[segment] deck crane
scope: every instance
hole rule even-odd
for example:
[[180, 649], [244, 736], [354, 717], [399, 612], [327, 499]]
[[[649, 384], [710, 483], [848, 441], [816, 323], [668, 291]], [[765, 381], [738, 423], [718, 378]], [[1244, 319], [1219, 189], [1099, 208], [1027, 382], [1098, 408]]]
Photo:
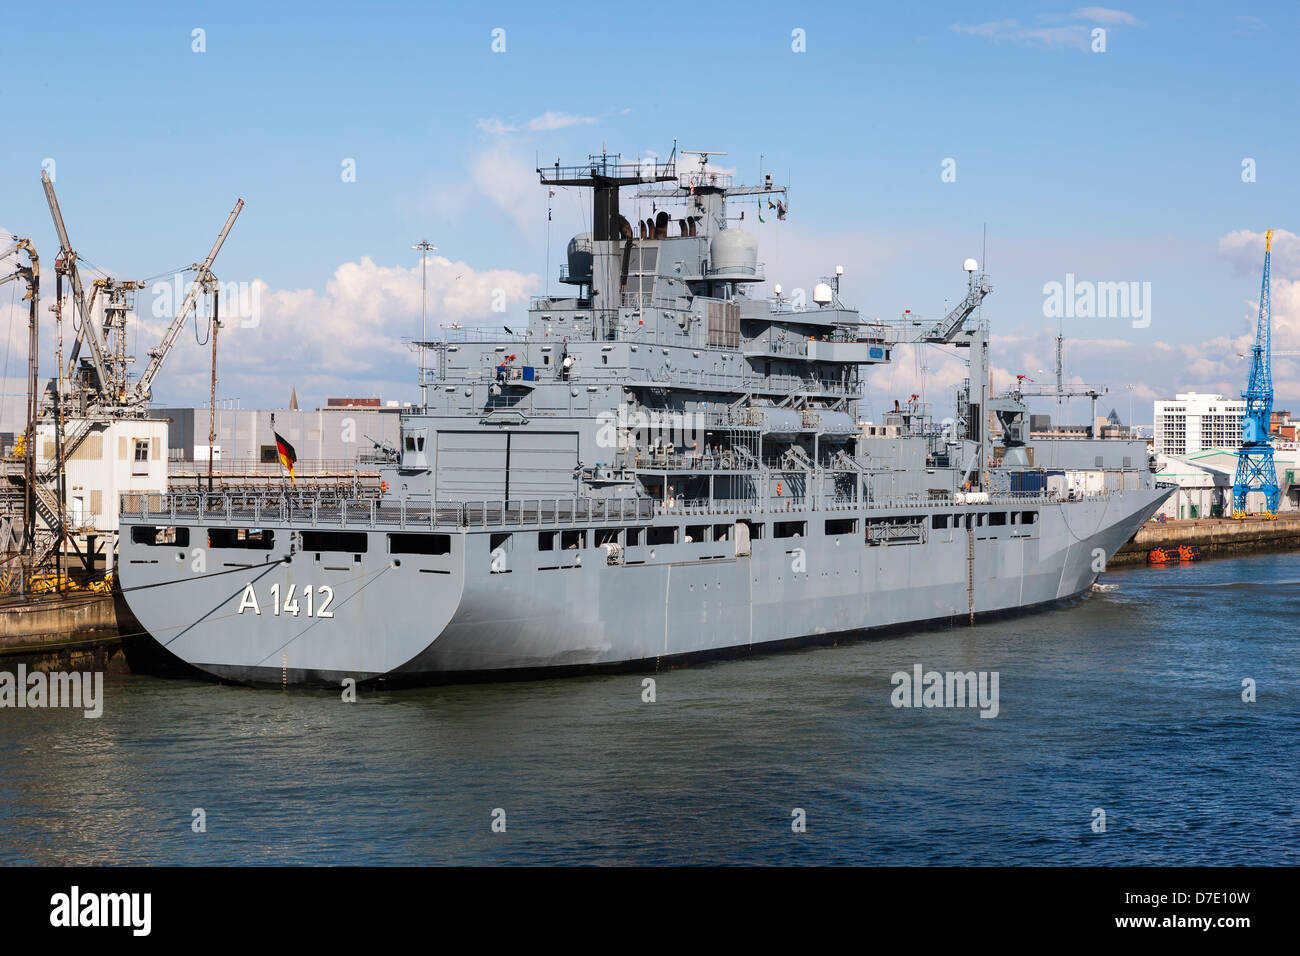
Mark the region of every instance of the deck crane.
[[1274, 392], [1271, 373], [1271, 319], [1270, 286], [1271, 230], [1267, 230], [1262, 282], [1255, 343], [1251, 353], [1251, 370], [1246, 390], [1242, 394], [1247, 406], [1242, 421], [1242, 444], [1238, 452], [1238, 462], [1233, 488], [1234, 518], [1246, 518], [1247, 496], [1252, 491], [1261, 491], [1265, 499], [1263, 518], [1276, 517], [1279, 496], [1272, 445], [1269, 440]]

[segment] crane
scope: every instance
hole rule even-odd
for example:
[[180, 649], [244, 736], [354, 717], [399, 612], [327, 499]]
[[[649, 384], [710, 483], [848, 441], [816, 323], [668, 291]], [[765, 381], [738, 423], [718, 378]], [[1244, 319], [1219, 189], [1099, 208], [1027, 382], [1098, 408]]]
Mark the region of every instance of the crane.
[[195, 274], [186, 296], [158, 346], [148, 351], [150, 362], [139, 379], [135, 382], [131, 398], [134, 403], [141, 404], [148, 402], [152, 384], [196, 302], [211, 274], [211, 267], [227, 236], [244, 205], [244, 200], [239, 198], [203, 262], [194, 265]]
[[[152, 384], [203, 290], [208, 286], [213, 263], [244, 204], [243, 198], [238, 200], [204, 260], [189, 267], [195, 272], [187, 293], [158, 346], [148, 350], [149, 364], [136, 382], [128, 382], [128, 359], [125, 349], [126, 316], [135, 293], [144, 287], [144, 283], [114, 279], [96, 280], [91, 297], [87, 299], [77, 265], [78, 255], [72, 247], [52, 182], [47, 173], [42, 172], [42, 183], [60, 244], [60, 255], [55, 269], [60, 278], [65, 275], [71, 280], [73, 305], [80, 320], [80, 331], [70, 359], [70, 375], [83, 343], [88, 346], [94, 374], [89, 386], [88, 407], [100, 413], [139, 415], [148, 404]], [[91, 316], [94, 298], [102, 288], [104, 296], [104, 323], [98, 327]], [[110, 348], [115, 339], [117, 348]]]
[[1261, 491], [1265, 498], [1263, 517], [1276, 517], [1279, 495], [1272, 446], [1269, 441], [1273, 399], [1274, 395], [1271, 372], [1271, 320], [1270, 285], [1271, 228], [1266, 234], [1264, 265], [1255, 343], [1251, 353], [1251, 369], [1246, 390], [1242, 394], [1247, 406], [1242, 421], [1242, 438], [1233, 488], [1234, 518], [1246, 518], [1247, 497], [1250, 491]]

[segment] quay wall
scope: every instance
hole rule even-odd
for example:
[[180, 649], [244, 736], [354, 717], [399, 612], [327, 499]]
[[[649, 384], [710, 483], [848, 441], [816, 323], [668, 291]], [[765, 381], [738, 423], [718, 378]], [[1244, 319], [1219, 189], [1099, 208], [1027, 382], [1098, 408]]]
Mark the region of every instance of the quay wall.
[[1254, 553], [1300, 549], [1300, 515], [1285, 515], [1273, 520], [1254, 518], [1241, 519], [1213, 518], [1148, 522], [1138, 533], [1108, 564], [1112, 568], [1145, 564], [1150, 551], [1157, 548], [1176, 548], [1181, 545], [1200, 548], [1199, 557], [1228, 557]]

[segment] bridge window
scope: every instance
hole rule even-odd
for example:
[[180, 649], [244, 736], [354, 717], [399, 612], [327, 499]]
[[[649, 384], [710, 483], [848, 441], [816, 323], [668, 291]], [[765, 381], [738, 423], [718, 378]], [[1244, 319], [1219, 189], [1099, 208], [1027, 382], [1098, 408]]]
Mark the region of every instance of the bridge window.
[[774, 538], [806, 536], [806, 522], [802, 521], [779, 521], [774, 523]]
[[844, 518], [842, 519], [827, 519], [825, 523], [825, 534], [829, 536], [856, 534], [858, 524], [857, 519], [851, 518]]

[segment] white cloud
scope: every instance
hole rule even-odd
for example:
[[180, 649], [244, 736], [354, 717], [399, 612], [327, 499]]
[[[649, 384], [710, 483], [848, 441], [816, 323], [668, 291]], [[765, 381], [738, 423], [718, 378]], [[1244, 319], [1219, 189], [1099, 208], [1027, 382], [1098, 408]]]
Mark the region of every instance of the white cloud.
[[555, 111], [549, 111], [541, 115], [529, 120], [527, 125], [530, 130], [537, 131], [553, 131], [577, 125], [588, 125], [597, 123], [596, 117], [578, 116]]
[[[527, 120], [524, 126], [527, 130], [535, 132], [548, 132], [580, 125], [590, 125], [598, 122], [596, 117], [575, 115], [557, 111], [549, 111]], [[521, 127], [502, 120], [497, 115], [478, 119], [475, 124], [479, 130], [494, 136], [500, 136], [521, 131]]]
[[[421, 266], [384, 266], [366, 257], [338, 266], [322, 294], [313, 289], [272, 290], [259, 281], [260, 317], [254, 328], [234, 318], [223, 323], [218, 364], [220, 396], [239, 397], [245, 408], [286, 404], [290, 387], [295, 385], [304, 404], [338, 394], [377, 394], [415, 399], [418, 358], [407, 342], [421, 334]], [[494, 299], [499, 298], [517, 315], [540, 285], [539, 276], [500, 269], [479, 269], [434, 254], [428, 260], [428, 311], [430, 336], [453, 321], [465, 325], [511, 323], [510, 315], [493, 312]], [[155, 395], [173, 405], [202, 401], [207, 392], [209, 352], [188, 335], [179, 340], [156, 384]], [[157, 341], [167, 320], [154, 318], [142, 307], [140, 341]]]
[[1046, 14], [1036, 17], [1038, 25], [1024, 24], [1013, 18], [970, 25], [955, 24], [952, 28], [954, 32], [981, 37], [998, 42], [1010, 42], [1047, 48], [1071, 48], [1088, 51], [1091, 47], [1093, 25], [1118, 26], [1137, 26], [1139, 22], [1133, 15], [1124, 11], [1095, 6], [1077, 9], [1067, 16], [1056, 14]]
[[503, 144], [494, 146], [475, 157], [470, 164], [470, 173], [473, 183], [484, 196], [509, 216], [526, 236], [539, 237], [545, 224], [546, 192], [541, 186], [531, 158]]
[[1087, 20], [1094, 23], [1109, 24], [1137, 25], [1138, 21], [1133, 15], [1123, 11], [1093, 6], [1079, 9], [1072, 13], [1072, 18]]
[[499, 136], [516, 131], [517, 127], [508, 125], [495, 116], [477, 119], [476, 125], [479, 130], [495, 136]]

